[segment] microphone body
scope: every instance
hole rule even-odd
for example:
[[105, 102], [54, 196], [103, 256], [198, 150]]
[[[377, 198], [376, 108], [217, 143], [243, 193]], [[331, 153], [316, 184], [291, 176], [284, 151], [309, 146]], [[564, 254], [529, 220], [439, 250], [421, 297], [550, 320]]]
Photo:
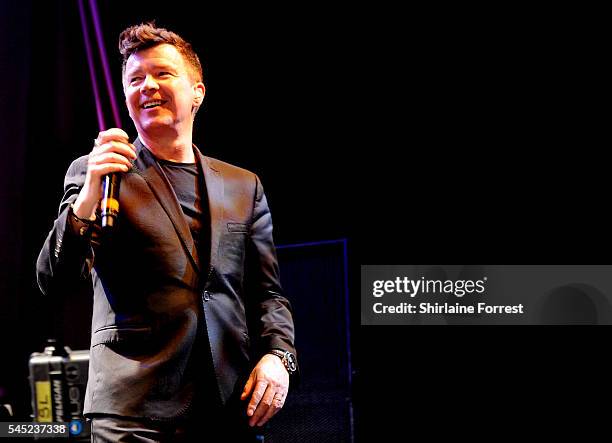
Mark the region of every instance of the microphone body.
[[101, 222], [102, 228], [110, 229], [115, 225], [119, 211], [119, 191], [121, 178], [119, 173], [112, 173], [104, 176], [102, 181], [103, 187], [103, 194], [101, 202]]

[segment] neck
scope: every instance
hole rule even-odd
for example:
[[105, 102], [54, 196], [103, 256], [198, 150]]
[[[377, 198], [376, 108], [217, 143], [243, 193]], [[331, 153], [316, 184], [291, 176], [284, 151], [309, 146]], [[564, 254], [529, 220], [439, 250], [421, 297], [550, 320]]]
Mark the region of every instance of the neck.
[[143, 133], [139, 133], [139, 137], [143, 143], [157, 158], [170, 161], [184, 163], [195, 163], [195, 158], [192, 146], [192, 134], [190, 133], [181, 136], [169, 137], [149, 136]]

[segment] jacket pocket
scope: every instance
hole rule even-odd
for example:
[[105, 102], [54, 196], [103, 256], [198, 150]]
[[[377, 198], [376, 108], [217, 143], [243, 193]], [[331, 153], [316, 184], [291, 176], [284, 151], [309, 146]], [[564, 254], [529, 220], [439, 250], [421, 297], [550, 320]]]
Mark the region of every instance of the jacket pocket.
[[249, 225], [244, 223], [236, 223], [231, 222], [227, 223], [227, 228], [228, 232], [239, 233], [248, 233], [249, 227]]
[[101, 344], [120, 343], [126, 341], [143, 341], [149, 338], [152, 333], [152, 328], [144, 326], [131, 326], [119, 327], [115, 325], [110, 325], [98, 329], [92, 334], [91, 347]]

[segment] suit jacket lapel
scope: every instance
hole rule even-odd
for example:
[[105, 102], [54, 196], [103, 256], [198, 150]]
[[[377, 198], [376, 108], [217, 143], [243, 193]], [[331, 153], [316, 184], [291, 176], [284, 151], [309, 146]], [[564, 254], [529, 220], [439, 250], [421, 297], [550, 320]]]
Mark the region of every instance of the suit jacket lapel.
[[224, 182], [221, 174], [208, 157], [203, 156], [198, 149], [194, 146], [194, 151], [197, 159], [200, 163], [202, 169], [208, 196], [209, 211], [211, 228], [210, 249], [210, 259], [209, 263], [211, 267], [216, 267], [217, 263], [220, 237], [223, 229], [224, 207]]
[[174, 191], [171, 186], [153, 155], [142, 143], [138, 137], [134, 143], [138, 152], [133, 171], [142, 176], [157, 199], [168, 215], [182, 244], [190, 258], [193, 265], [198, 272], [200, 271], [197, 255], [193, 238], [189, 227]]

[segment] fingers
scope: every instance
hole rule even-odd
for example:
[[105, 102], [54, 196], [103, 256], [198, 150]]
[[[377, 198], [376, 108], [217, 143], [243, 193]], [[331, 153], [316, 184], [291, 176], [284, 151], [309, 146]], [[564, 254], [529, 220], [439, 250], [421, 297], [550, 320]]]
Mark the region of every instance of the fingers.
[[131, 163], [129, 159], [128, 159], [123, 155], [113, 152], [102, 152], [90, 158], [89, 163], [91, 165], [99, 164], [116, 163], [121, 164], [127, 167], [131, 167]]
[[131, 168], [121, 163], [105, 163], [103, 164], [89, 164], [89, 170], [92, 175], [101, 176], [117, 172], [127, 172]]
[[125, 143], [129, 143], [129, 137], [126, 132], [119, 128], [111, 128], [105, 131], [101, 131], [96, 139], [97, 144], [102, 144], [108, 141], [114, 140]]
[[246, 384], [241, 398], [246, 399], [252, 390], [252, 395], [247, 407], [247, 414], [250, 426], [262, 426], [283, 407], [289, 387], [289, 375], [278, 356], [267, 354], [262, 357], [253, 370]]
[[246, 413], [250, 416], [249, 423], [250, 426], [262, 426], [283, 407], [287, 391], [279, 386], [274, 384], [263, 381], [258, 383]]
[[252, 371], [245, 385], [243, 392], [241, 396], [241, 400], [245, 400], [251, 392], [254, 385], [255, 373], [256, 372]]
[[[131, 150], [129, 154], [125, 151], [129, 149], [124, 146], [109, 146], [109, 142], [94, 149], [88, 159], [88, 174], [99, 177], [114, 172], [126, 172], [133, 166], [130, 160], [135, 155]], [[111, 145], [118, 142], [110, 142]], [[124, 155], [123, 153], [127, 154], [129, 158]]]
[[129, 159], [136, 159], [136, 149], [134, 145], [130, 143], [127, 143], [114, 140], [105, 141], [101, 143], [96, 139], [96, 143], [91, 153], [95, 155], [100, 154], [107, 152], [115, 152], [124, 156]]
[[257, 383], [250, 401], [247, 407], [247, 416], [253, 416], [256, 412], [256, 410], [259, 406], [260, 402], [264, 395], [268, 384], [265, 380], [261, 380], [257, 382]]
[[105, 152], [109, 151], [116, 152], [123, 155], [127, 158], [136, 159], [136, 150], [134, 145], [130, 143], [128, 134], [120, 128], [111, 128], [100, 132], [95, 140], [94, 148], [92, 152]]
[[[263, 417], [257, 422], [257, 426], [262, 426], [280, 410], [283, 406], [285, 401], [286, 393], [283, 393], [283, 391], [276, 391], [272, 398], [271, 404], [269, 405], [267, 410]], [[265, 403], [265, 395], [263, 400], [261, 401]]]
[[94, 147], [89, 156], [88, 161], [88, 174], [93, 181], [98, 181], [100, 177], [107, 174], [117, 172], [127, 172], [132, 166], [131, 161], [135, 159], [137, 155], [135, 146], [129, 142], [128, 134], [124, 131], [118, 128], [112, 128], [105, 131], [101, 131], [95, 140]]
[[87, 172], [84, 185], [77, 199], [77, 203], [79, 203], [79, 209], [86, 208], [81, 211], [89, 213], [99, 201], [102, 196], [102, 177], [108, 174], [115, 173], [121, 173], [129, 171], [132, 167], [131, 161], [136, 158], [136, 149], [134, 145], [129, 142], [128, 134], [124, 131], [118, 128], [112, 128], [108, 130], [100, 132], [95, 140], [93, 148], [88, 157], [87, 164]]

